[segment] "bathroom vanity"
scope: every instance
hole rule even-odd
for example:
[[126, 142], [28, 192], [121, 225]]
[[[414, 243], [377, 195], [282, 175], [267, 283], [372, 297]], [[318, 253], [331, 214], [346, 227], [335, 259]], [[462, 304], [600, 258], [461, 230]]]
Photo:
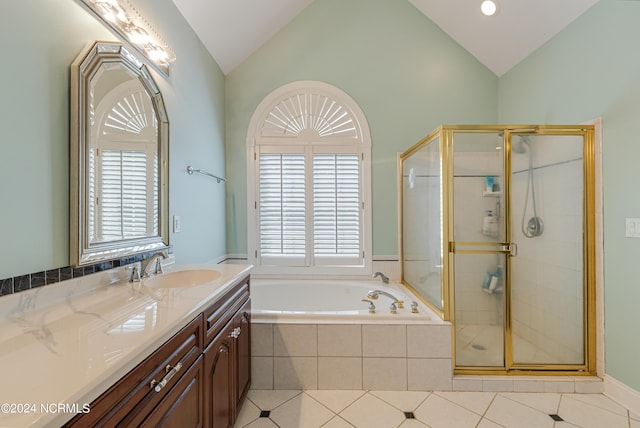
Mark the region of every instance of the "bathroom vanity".
[[[139, 283], [128, 283], [123, 269], [100, 273], [102, 284], [83, 291], [80, 279], [14, 295], [9, 299], [0, 299], [0, 345], [4, 351], [0, 358], [0, 374], [12, 387], [0, 390], [0, 402], [23, 404], [14, 413], [0, 413], [0, 426], [64, 426], [68, 427], [111, 426], [232, 426], [250, 384], [250, 331], [251, 303], [249, 287], [250, 265], [199, 265], [178, 268]], [[216, 276], [195, 276], [199, 281], [189, 281], [194, 272], [205, 273], [210, 271]], [[184, 285], [177, 284], [173, 279], [187, 279]]]

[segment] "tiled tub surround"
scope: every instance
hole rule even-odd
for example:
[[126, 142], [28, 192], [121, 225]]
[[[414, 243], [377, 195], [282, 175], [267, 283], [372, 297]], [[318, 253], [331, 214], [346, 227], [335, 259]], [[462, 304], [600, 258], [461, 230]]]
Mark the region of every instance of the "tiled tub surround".
[[[418, 303], [418, 313], [411, 313], [410, 304], [416, 298], [404, 287], [395, 283], [385, 284], [378, 280], [347, 280], [259, 279], [252, 277], [252, 389], [381, 389], [400, 390], [451, 389], [451, 324], [441, 320], [422, 303]], [[404, 308], [399, 308], [396, 314], [390, 314], [389, 307], [391, 299], [383, 294], [375, 301], [376, 313], [370, 315], [366, 301], [369, 290], [379, 290], [404, 300]]]
[[447, 391], [452, 389], [451, 324], [436, 321], [436, 324], [285, 324], [252, 323], [252, 389], [302, 389], [351, 390], [358, 389], [401, 390], [438, 390]]
[[0, 426], [58, 426], [73, 417], [74, 413], [41, 411], [40, 404], [60, 403], [81, 409], [83, 404], [91, 402], [190, 321], [208, 305], [249, 273], [251, 267], [247, 265], [225, 264], [221, 265], [198, 265], [170, 266], [166, 271], [184, 269], [211, 269], [221, 271], [219, 279], [202, 285], [169, 289], [152, 289], [143, 283], [130, 283], [126, 281], [128, 274], [122, 267], [79, 278], [2, 297], [0, 303], [0, 376], [3, 385], [12, 386], [0, 389], [0, 403], [34, 404], [36, 412], [0, 413]]

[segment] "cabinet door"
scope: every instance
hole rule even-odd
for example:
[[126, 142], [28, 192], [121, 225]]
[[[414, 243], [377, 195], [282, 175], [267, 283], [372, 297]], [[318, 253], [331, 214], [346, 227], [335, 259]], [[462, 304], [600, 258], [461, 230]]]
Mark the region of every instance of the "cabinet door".
[[203, 427], [203, 397], [204, 389], [203, 360], [201, 356], [180, 379], [170, 391], [153, 410], [140, 426], [142, 427], [193, 428], [198, 428]]
[[204, 399], [205, 417], [205, 427], [226, 428], [232, 426], [234, 414], [233, 387], [233, 360], [232, 356], [233, 348], [233, 322], [230, 321], [206, 349], [204, 353], [205, 377], [206, 378]]
[[236, 314], [234, 318], [234, 326], [236, 333], [236, 345], [235, 349], [236, 353], [235, 369], [237, 382], [235, 390], [235, 406], [238, 412], [243, 400], [250, 386], [251, 378], [251, 354], [250, 350], [251, 342], [250, 319], [251, 311], [251, 300], [249, 299]]

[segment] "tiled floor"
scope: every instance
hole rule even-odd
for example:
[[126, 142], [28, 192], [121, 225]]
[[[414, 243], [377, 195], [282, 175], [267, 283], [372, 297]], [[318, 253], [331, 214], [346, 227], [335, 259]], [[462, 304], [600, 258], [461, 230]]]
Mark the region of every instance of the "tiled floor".
[[357, 391], [296, 390], [250, 390], [234, 428], [296, 428], [300, 427], [349, 428], [463, 428], [467, 427], [488, 428], [504, 427], [523, 428], [547, 427], [552, 428], [640, 428], [640, 415], [629, 411], [602, 394], [515, 393], [464, 392]]

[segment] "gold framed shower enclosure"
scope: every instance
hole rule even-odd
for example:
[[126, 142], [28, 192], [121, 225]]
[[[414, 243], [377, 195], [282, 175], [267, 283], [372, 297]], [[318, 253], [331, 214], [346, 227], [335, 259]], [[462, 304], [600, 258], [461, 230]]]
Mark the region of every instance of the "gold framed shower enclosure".
[[442, 125], [398, 156], [399, 244], [402, 283], [444, 320], [452, 322], [454, 373], [459, 374], [549, 374], [594, 375], [596, 370], [595, 303], [595, 191], [594, 125]]

